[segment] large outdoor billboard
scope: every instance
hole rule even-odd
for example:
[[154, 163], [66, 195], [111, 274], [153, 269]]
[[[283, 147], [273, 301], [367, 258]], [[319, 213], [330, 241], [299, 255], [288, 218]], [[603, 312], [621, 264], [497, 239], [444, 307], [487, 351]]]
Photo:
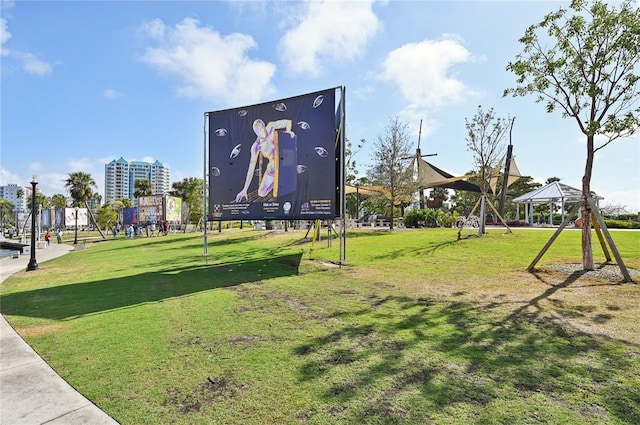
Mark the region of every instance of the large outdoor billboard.
[[122, 221], [124, 226], [132, 224], [134, 225], [138, 225], [138, 209], [134, 207], [130, 207], [132, 208], [124, 208], [122, 214]]
[[138, 198], [138, 219], [140, 224], [156, 223], [159, 221], [164, 221], [163, 210], [163, 202], [164, 196], [160, 194], [159, 195], [145, 196]]
[[170, 196], [166, 196], [165, 203], [165, 219], [171, 223], [181, 223], [182, 207], [182, 199], [178, 197]]
[[[52, 209], [48, 208], [46, 208], [41, 210], [41, 227], [44, 229], [49, 229], [51, 228], [53, 224], [52, 215]], [[53, 214], [55, 215], [55, 210], [53, 210]]]
[[[89, 224], [88, 216], [88, 212], [86, 208], [78, 208], [77, 211], [75, 208], [64, 208], [64, 225], [68, 228], [76, 226], [76, 218], [77, 218], [77, 227], [83, 227]], [[77, 217], [76, 215], [76, 210], [77, 212]]]
[[208, 220], [273, 219], [325, 219], [338, 217], [337, 181], [336, 177], [337, 157], [340, 152], [337, 136], [335, 118], [335, 89], [327, 90], [261, 104], [208, 113], [208, 148], [209, 200]]

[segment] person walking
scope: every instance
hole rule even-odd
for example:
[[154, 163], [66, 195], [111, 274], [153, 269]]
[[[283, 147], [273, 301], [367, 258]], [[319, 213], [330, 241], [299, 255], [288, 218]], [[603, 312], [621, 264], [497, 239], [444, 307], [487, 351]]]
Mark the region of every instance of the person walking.
[[51, 235], [50, 234], [48, 230], [47, 231], [44, 237], [44, 238], [46, 242], [46, 245], [49, 246], [50, 244]]
[[62, 244], [62, 237], [63, 233], [61, 229], [60, 229], [56, 232], [57, 242], [58, 244]]

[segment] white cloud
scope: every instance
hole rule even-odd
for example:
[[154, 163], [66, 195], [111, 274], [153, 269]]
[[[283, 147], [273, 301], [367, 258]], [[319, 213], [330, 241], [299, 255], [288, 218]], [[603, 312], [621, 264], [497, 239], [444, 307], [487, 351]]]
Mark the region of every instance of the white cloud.
[[295, 26], [282, 37], [279, 44], [279, 50], [281, 58], [286, 65], [286, 70], [294, 74], [305, 74], [316, 76], [320, 74], [325, 61], [335, 61], [350, 60], [361, 56], [367, 44], [382, 26], [372, 9], [373, 1], [340, 1], [324, 0], [305, 3], [301, 17]]
[[[421, 146], [425, 147], [425, 140], [429, 138], [439, 126], [436, 120], [428, 118], [430, 113], [423, 107], [419, 105], [410, 104], [397, 114], [401, 121], [404, 122], [409, 123], [408, 133], [413, 141], [415, 134], [415, 145], [417, 148], [418, 139], [422, 140]], [[424, 155], [430, 152], [423, 152]]]
[[0, 167], [0, 186], [4, 186], [10, 184], [21, 184], [22, 179], [18, 175], [3, 167]]
[[106, 98], [111, 99], [115, 99], [121, 97], [122, 94], [119, 91], [111, 89], [106, 89], [105, 91], [104, 89], [103, 96]]
[[460, 42], [457, 38], [447, 35], [440, 40], [427, 40], [417, 43], [409, 43], [389, 53], [383, 64], [383, 71], [379, 77], [384, 80], [391, 81], [398, 86], [403, 96], [413, 104], [431, 107], [460, 103], [478, 95], [470, 89], [451, 72], [451, 68], [456, 64], [470, 62], [477, 60]]
[[68, 178], [68, 173], [54, 172], [49, 172], [38, 175], [38, 186], [44, 195], [48, 196], [52, 196], [55, 194], [62, 194], [68, 197], [68, 190], [64, 187], [66, 179]]
[[157, 43], [157, 47], [148, 47], [142, 56], [143, 61], [161, 73], [179, 79], [178, 95], [190, 98], [199, 98], [218, 101], [223, 104], [233, 104], [254, 103], [272, 94], [275, 90], [271, 82], [276, 69], [272, 63], [252, 59], [246, 54], [249, 50], [257, 48], [257, 44], [252, 37], [237, 33], [224, 36], [209, 27], [200, 27], [198, 20], [187, 18], [177, 24], [174, 28], [166, 26], [161, 20], [155, 20], [147, 23], [140, 28], [148, 37]]
[[350, 93], [352, 93], [356, 96], [362, 99], [367, 99], [376, 92], [376, 88], [370, 85], [368, 85], [358, 88], [357, 88]]
[[95, 162], [87, 158], [80, 158], [76, 159], [69, 160], [67, 164], [69, 169], [76, 170], [72, 172], [80, 171], [87, 172], [86, 170], [93, 168]]
[[23, 69], [27, 72], [34, 75], [43, 76], [51, 72], [52, 68], [51, 64], [41, 60], [34, 55], [30, 53], [21, 52], [15, 51], [11, 51], [10, 54], [21, 62]]
[[31, 172], [36, 172], [36, 173], [42, 170], [42, 163], [37, 161], [35, 162], [34, 162], [27, 164], [27, 169]]
[[[0, 18], [0, 56], [4, 56], [13, 58], [17, 60], [21, 63], [22, 67], [27, 73], [42, 76], [52, 72], [52, 65], [36, 57], [34, 54], [26, 52], [14, 51], [7, 48], [6, 45], [12, 36], [8, 28], [8, 22], [6, 18]], [[14, 2], [4, 0], [0, 3], [0, 7], [5, 11], [14, 6]]]
[[605, 198], [603, 201], [600, 201], [600, 207], [608, 205], [613, 206], [620, 206], [625, 208], [628, 213], [633, 213], [640, 212], [640, 188], [621, 190], [617, 189], [606, 190], [606, 188], [599, 190], [602, 188], [596, 188], [595, 192]]
[[9, 32], [6, 19], [2, 18], [0, 18], [0, 56], [5, 56], [9, 53], [8, 52], [5, 48], [5, 44], [11, 37], [11, 33]]

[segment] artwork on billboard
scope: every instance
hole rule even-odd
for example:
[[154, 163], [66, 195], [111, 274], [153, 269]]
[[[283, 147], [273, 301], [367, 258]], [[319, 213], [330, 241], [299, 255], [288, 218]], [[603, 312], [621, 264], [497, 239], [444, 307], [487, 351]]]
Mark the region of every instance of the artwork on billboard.
[[28, 222], [30, 215], [30, 213], [24, 212], [18, 212], [16, 217], [17, 223], [17, 227], [20, 229], [25, 228]]
[[[64, 222], [66, 227], [76, 227], [76, 208], [64, 208]], [[87, 226], [89, 221], [88, 218], [88, 212], [86, 208], [77, 208], [77, 226], [80, 227]]]
[[56, 208], [55, 213], [55, 227], [58, 228], [64, 228], [65, 226], [65, 208]]
[[335, 88], [300, 96], [257, 105], [208, 113], [209, 157], [209, 220], [270, 219], [302, 219], [333, 218], [338, 215], [336, 169], [338, 148], [335, 118]]
[[48, 208], [46, 208], [41, 210], [41, 227], [45, 229], [48, 229], [52, 227], [52, 210]]
[[140, 224], [156, 223], [159, 221], [164, 221], [163, 210], [163, 202], [164, 196], [160, 194], [161, 195], [156, 195], [141, 197], [138, 200], [138, 219]]
[[137, 225], [138, 223], [138, 209], [136, 208], [124, 208], [122, 214], [122, 221], [125, 226], [130, 225], [130, 224]]
[[178, 197], [168, 196], [166, 198], [166, 203], [165, 220], [166, 220], [172, 223], [181, 223], [182, 199]]

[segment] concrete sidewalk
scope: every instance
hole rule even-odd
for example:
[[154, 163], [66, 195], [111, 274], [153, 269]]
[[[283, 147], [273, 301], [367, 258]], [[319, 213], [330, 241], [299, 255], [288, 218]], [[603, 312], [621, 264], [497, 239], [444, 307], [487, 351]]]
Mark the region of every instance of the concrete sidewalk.
[[[27, 425], [49, 424], [54, 425], [96, 425], [119, 424], [79, 393], [56, 373], [15, 331], [1, 315], [0, 317], [0, 424]], [[40, 269], [28, 273], [39, 273], [46, 272], [46, 261], [68, 253], [74, 249], [70, 245], [54, 243], [46, 248], [36, 250], [36, 259]], [[25, 271], [31, 256], [27, 254], [14, 258], [0, 258], [0, 283], [16, 272]]]

